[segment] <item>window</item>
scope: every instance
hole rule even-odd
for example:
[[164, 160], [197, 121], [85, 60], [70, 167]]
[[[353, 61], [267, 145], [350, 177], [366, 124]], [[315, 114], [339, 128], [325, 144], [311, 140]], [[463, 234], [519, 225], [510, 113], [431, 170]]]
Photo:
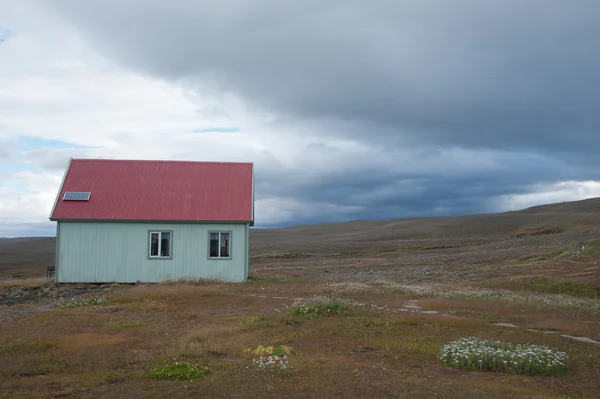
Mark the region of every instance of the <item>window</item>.
[[150, 238], [149, 253], [149, 258], [171, 258], [171, 243], [172, 231], [151, 231], [149, 234]]
[[91, 192], [72, 192], [68, 191], [64, 193], [63, 200], [68, 201], [86, 201], [90, 200]]
[[211, 232], [209, 235], [209, 258], [230, 258], [230, 240], [231, 232]]

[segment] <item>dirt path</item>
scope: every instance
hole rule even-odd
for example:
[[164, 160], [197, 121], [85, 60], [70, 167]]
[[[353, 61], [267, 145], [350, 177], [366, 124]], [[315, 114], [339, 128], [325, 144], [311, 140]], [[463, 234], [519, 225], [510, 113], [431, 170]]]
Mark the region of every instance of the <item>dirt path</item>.
[[[386, 305], [380, 305], [372, 301], [368, 303], [362, 302], [354, 302], [355, 305], [365, 307], [370, 307], [379, 310], [384, 310], [394, 312], [405, 312], [428, 315], [439, 314], [443, 316], [448, 316], [457, 317], [452, 315], [453, 311], [449, 311], [425, 310], [419, 305], [419, 301], [415, 299], [411, 299], [404, 303], [403, 308], [391, 308]], [[578, 341], [596, 345], [600, 345], [600, 341], [597, 341], [588, 337], [563, 334], [559, 331], [527, 328], [516, 325], [512, 323], [498, 322], [492, 322], [488, 323], [499, 327], [523, 329], [527, 331], [548, 334], [558, 334], [562, 337]], [[298, 297], [274, 296], [254, 294], [245, 294], [227, 293], [231, 295], [249, 297], [255, 297], [267, 299], [278, 299], [292, 301], [301, 301], [308, 298]]]

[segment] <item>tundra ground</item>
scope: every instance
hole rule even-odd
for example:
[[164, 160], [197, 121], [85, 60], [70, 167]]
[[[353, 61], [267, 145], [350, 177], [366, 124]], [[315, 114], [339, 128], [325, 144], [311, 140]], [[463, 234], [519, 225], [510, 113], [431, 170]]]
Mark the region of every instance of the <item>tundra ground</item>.
[[[46, 271], [37, 265], [51, 262], [51, 251], [31, 251], [41, 258], [0, 265], [0, 397], [12, 398], [93, 397], [202, 397], [255, 398], [271, 397], [528, 398], [598, 397], [600, 382], [600, 203], [594, 200], [495, 215], [382, 222], [359, 222], [251, 232], [251, 278], [247, 283], [225, 284], [214, 281], [173, 282], [131, 285], [54, 285], [41, 278]], [[440, 364], [437, 358], [441, 346], [464, 336], [549, 346], [570, 356], [568, 372], [557, 376], [462, 371]], [[261, 345], [284, 345], [293, 348], [287, 360], [292, 369], [268, 371], [255, 368], [247, 349]], [[188, 380], [157, 380], [149, 378], [148, 371], [178, 361], [207, 367], [209, 375]], [[316, 298], [336, 298], [347, 310], [319, 316], [288, 311], [295, 303], [307, 303]], [[15, 259], [21, 249], [11, 252], [9, 240], [1, 240], [0, 249]], [[13, 245], [28, 245], [25, 238]]]

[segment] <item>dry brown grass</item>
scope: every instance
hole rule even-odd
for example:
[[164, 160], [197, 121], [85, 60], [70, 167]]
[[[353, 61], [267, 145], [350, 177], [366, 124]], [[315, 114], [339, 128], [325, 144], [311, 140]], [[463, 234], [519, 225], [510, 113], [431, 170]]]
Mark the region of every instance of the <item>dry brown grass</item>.
[[19, 286], [23, 288], [32, 288], [36, 287], [45, 288], [51, 286], [54, 280], [42, 278], [10, 278], [12, 279], [0, 280], [0, 293], [7, 292], [11, 287], [15, 286]]
[[561, 233], [565, 229], [561, 226], [540, 226], [536, 227], [522, 228], [510, 233], [508, 236], [518, 238], [535, 236], [542, 235], [556, 234]]
[[[491, 305], [470, 301], [421, 300], [420, 305], [427, 309], [446, 309], [455, 313], [432, 315], [395, 312], [409, 298], [382, 292], [349, 292], [346, 297], [359, 301], [369, 300], [389, 307], [387, 311], [363, 307], [356, 315], [313, 318], [285, 314], [279, 310], [293, 302], [288, 297], [310, 297], [320, 290], [318, 284], [262, 282], [237, 285], [194, 285], [190, 284], [141, 286], [109, 294], [107, 306], [53, 310], [19, 319], [0, 328], [0, 360], [5, 366], [0, 371], [0, 398], [97, 397], [220, 397], [241, 398], [288, 397], [447, 397], [451, 398], [474, 397], [590, 397], [600, 389], [600, 346], [569, 340], [556, 334], [546, 334], [494, 326], [488, 321], [509, 320], [523, 322], [528, 319], [541, 326], [551, 311], [507, 304]], [[565, 376], [546, 378], [503, 374], [462, 372], [440, 365], [436, 358], [441, 345], [464, 336], [499, 339], [507, 342], [546, 344], [570, 354], [573, 360], [573, 368]], [[260, 345], [288, 345], [294, 349], [289, 361], [294, 368], [291, 372], [270, 374], [254, 370], [243, 349]], [[212, 372], [208, 377], [193, 382], [148, 380], [143, 375], [150, 369], [179, 359], [209, 366]], [[553, 326], [574, 333], [599, 334], [599, 324], [579, 314], [579, 325], [567, 312], [553, 311]], [[134, 320], [145, 323], [143, 328], [111, 328], [106, 325], [111, 320]], [[148, 306], [149, 301], [156, 301], [161, 306]]]
[[[226, 284], [211, 280], [141, 284], [107, 293], [107, 305], [56, 310], [36, 296], [34, 302], [0, 304], [0, 398], [92, 397], [96, 398], [187, 397], [272, 398], [383, 397], [414, 398], [540, 398], [595, 397], [600, 390], [600, 346], [565, 338], [562, 334], [600, 339], [600, 320], [594, 308], [540, 301], [512, 303], [488, 298], [441, 297], [434, 292], [422, 296], [393, 288], [401, 284], [432, 287], [508, 289], [520, 294], [537, 293], [542, 295], [575, 294], [578, 300], [595, 301], [592, 294], [600, 285], [600, 251], [597, 212], [600, 199], [499, 215], [351, 223], [251, 232], [252, 260], [249, 283]], [[544, 377], [459, 371], [440, 365], [435, 356], [442, 344], [467, 336], [517, 343], [545, 344], [569, 354], [573, 365], [564, 376]], [[14, 242], [11, 254], [0, 262], [0, 278], [29, 274], [31, 268], [43, 275], [45, 264], [53, 261], [49, 243], [34, 239]], [[311, 318], [282, 312], [298, 298], [311, 298], [324, 295], [339, 297], [363, 304], [356, 313], [333, 317]], [[293, 372], [272, 374], [255, 371], [243, 349], [260, 345], [291, 345]], [[208, 366], [213, 373], [203, 379], [195, 381], [154, 381], [143, 377], [148, 370], [180, 359]], [[49, 280], [1, 281], [0, 295], [12, 285], [47, 286]], [[438, 310], [438, 314], [408, 313], [405, 304], [415, 296], [424, 311]], [[35, 258], [19, 259], [33, 245], [39, 247]], [[491, 322], [515, 323], [519, 328], [501, 327]], [[584, 243], [590, 243], [578, 256], [572, 252]], [[554, 335], [526, 329], [554, 330]]]

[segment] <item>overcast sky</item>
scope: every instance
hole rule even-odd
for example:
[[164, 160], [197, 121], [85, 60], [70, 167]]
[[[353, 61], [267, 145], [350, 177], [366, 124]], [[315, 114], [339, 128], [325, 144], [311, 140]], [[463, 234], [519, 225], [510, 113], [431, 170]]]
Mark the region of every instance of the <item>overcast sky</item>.
[[0, 236], [53, 235], [55, 227], [48, 217], [69, 157], [253, 161], [256, 168], [256, 224], [260, 227], [361, 219], [382, 219], [504, 211], [540, 204], [600, 196], [600, 0], [498, 0], [359, 1], [343, 0], [288, 2], [277, 0], [200, 1], [190, 0], [56, 0], [50, 1], [0, 0]]

